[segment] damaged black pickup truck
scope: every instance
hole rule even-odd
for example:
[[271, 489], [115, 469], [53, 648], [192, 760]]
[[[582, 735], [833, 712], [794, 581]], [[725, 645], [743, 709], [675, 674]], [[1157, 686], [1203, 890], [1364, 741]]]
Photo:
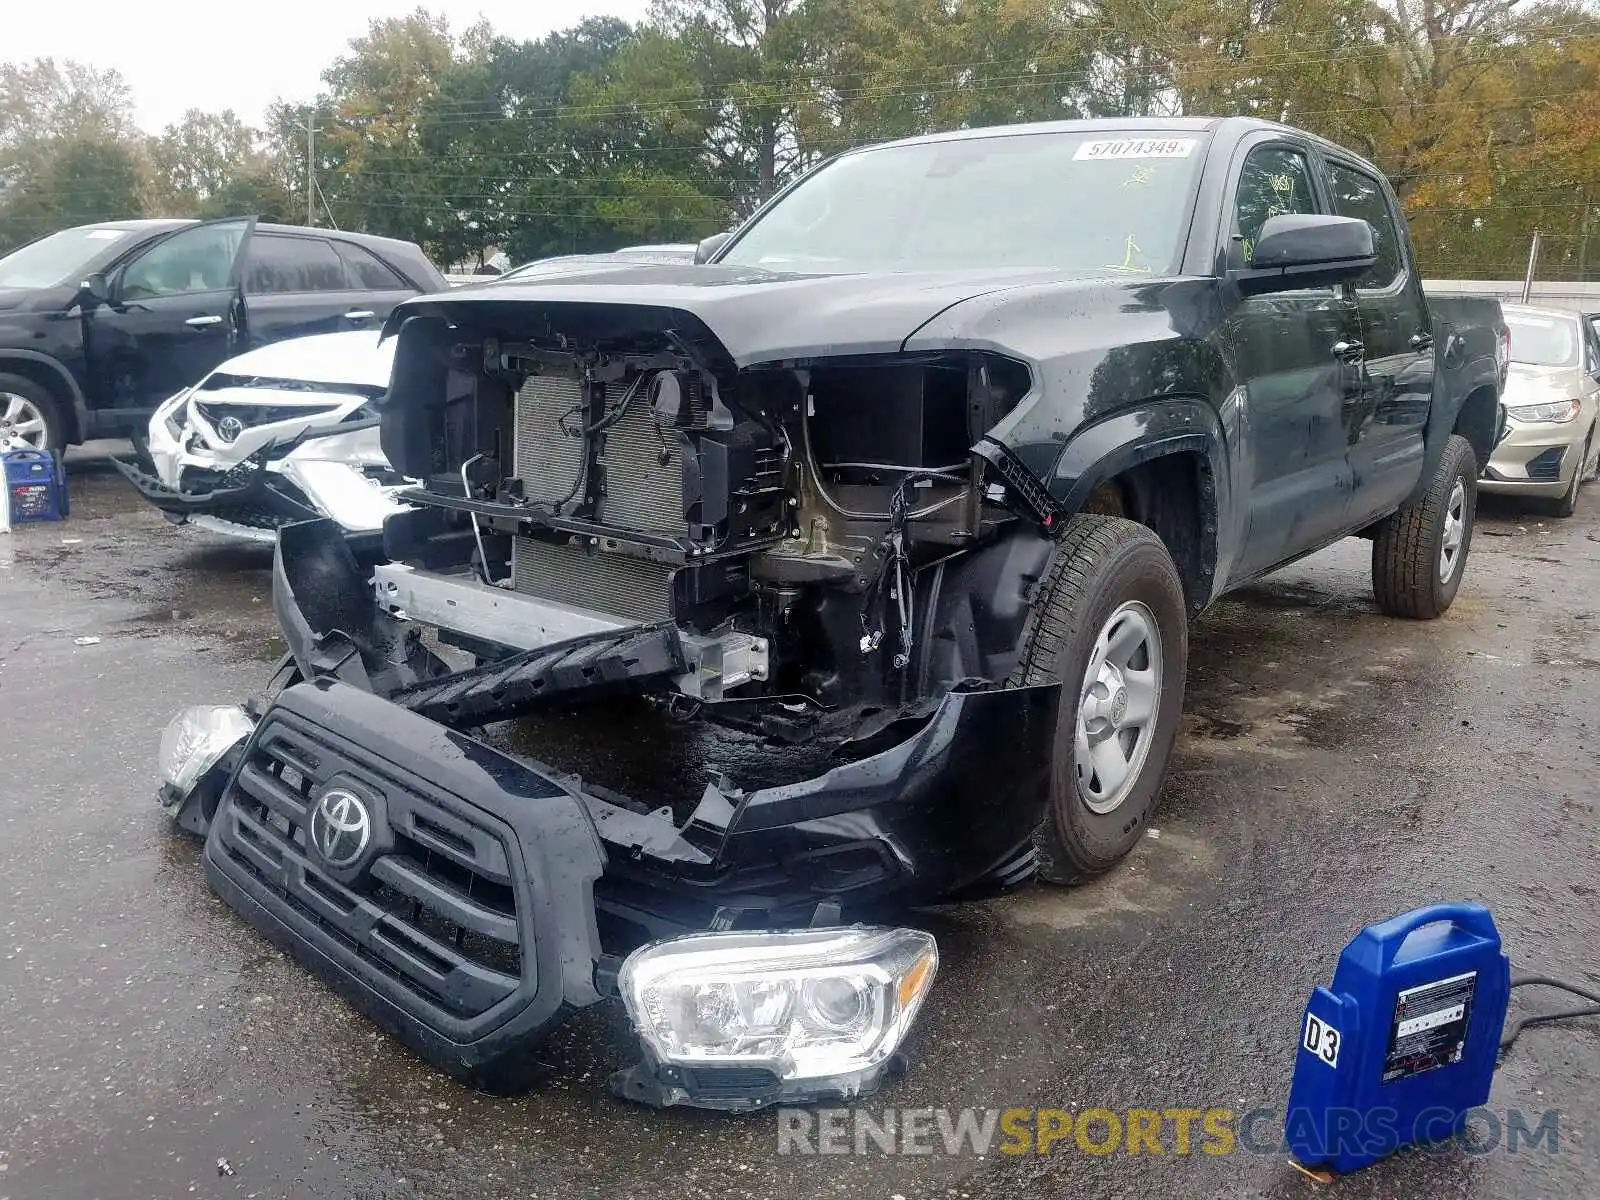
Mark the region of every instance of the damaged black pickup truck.
[[421, 482], [384, 526], [384, 560], [359, 563], [331, 523], [292, 524], [279, 531], [273, 595], [290, 652], [261, 700], [182, 715], [163, 742], [164, 802], [205, 840], [209, 881], [240, 914], [439, 1066], [490, 1089], [528, 1085], [541, 1038], [577, 1008], [620, 995], [640, 1036], [643, 1060], [612, 1080], [619, 1095], [728, 1108], [863, 1092], [888, 1070], [938, 967], [933, 939], [892, 919], [910, 907], [992, 894], [1035, 877], [1070, 883], [1109, 869], [1138, 841], [1153, 812], [1181, 717], [1189, 621], [1224, 593], [1349, 534], [1371, 538], [1374, 592], [1388, 614], [1437, 618], [1459, 588], [1471, 541], [1476, 477], [1496, 438], [1508, 340], [1495, 301], [1426, 301], [1395, 196], [1373, 166], [1314, 136], [1257, 121], [1184, 119], [1018, 126], [923, 138], [844, 153], [795, 182], [734, 233], [707, 240], [697, 261], [466, 289], [403, 303], [388, 322], [398, 345], [380, 433], [393, 469]]

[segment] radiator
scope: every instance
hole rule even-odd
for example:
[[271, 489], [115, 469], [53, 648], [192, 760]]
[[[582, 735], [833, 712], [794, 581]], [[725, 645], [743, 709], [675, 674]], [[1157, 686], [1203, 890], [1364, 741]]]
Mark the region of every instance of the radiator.
[[[597, 515], [599, 523], [625, 530], [681, 535], [687, 531], [679, 433], [658, 430], [642, 388], [619, 422], [605, 432], [601, 456], [607, 488]], [[529, 500], [551, 504], [571, 495], [581, 467], [583, 441], [564, 432], [561, 424], [576, 430], [583, 420], [581, 384], [575, 376], [551, 374], [531, 377], [518, 393], [515, 411], [514, 469]]]
[[512, 563], [513, 587], [517, 592], [634, 621], [655, 622], [671, 617], [671, 566], [617, 554], [570, 545], [558, 545], [527, 537], [513, 538]]
[[556, 375], [538, 375], [530, 378], [518, 392], [515, 408], [513, 459], [515, 473], [522, 481], [526, 497], [535, 502], [552, 503], [562, 500], [572, 491], [582, 462], [582, 439], [564, 434], [561, 425], [563, 416], [578, 406], [579, 411], [566, 419], [567, 428], [578, 429], [581, 425], [581, 385], [575, 377]]

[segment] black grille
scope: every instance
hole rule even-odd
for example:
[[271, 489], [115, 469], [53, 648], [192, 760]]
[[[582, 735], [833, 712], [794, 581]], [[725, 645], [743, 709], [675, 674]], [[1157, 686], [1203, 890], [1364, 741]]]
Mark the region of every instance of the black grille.
[[776, 1095], [781, 1085], [780, 1078], [768, 1069], [756, 1067], [728, 1067], [683, 1068], [682, 1073], [685, 1088], [698, 1098], [752, 1098]]
[[[228, 861], [366, 963], [428, 1004], [460, 1019], [479, 1016], [515, 992], [523, 976], [523, 950], [517, 898], [505, 839], [487, 824], [475, 824], [444, 808], [421, 787], [396, 778], [322, 732], [279, 718], [260, 731], [219, 813], [218, 841]], [[307, 845], [307, 825], [318, 790], [336, 777], [381, 798], [382, 852], [352, 878], [335, 878]]]
[[233, 489], [248, 485], [260, 469], [259, 464], [252, 459], [241, 463], [226, 471], [212, 470], [200, 468], [189, 468], [184, 471], [181, 482], [184, 492], [200, 493], [223, 489]]
[[1531, 480], [1545, 482], [1558, 481], [1565, 452], [1565, 447], [1552, 447], [1543, 451], [1526, 462], [1527, 477]]

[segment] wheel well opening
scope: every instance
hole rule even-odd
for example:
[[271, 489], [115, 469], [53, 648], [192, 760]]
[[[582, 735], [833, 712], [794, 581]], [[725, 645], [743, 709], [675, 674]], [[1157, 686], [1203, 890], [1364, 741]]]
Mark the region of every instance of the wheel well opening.
[[39, 362], [28, 359], [15, 359], [0, 357], [0, 374], [8, 374], [28, 379], [42, 388], [55, 403], [55, 414], [66, 440], [72, 442], [80, 438], [83, 431], [79, 430], [71, 395], [67, 393], [59, 376], [49, 367]]
[[1161, 538], [1181, 575], [1190, 616], [1197, 616], [1209, 598], [1215, 563], [1215, 518], [1214, 487], [1208, 463], [1201, 454], [1191, 452], [1178, 452], [1153, 458], [1129, 468], [1097, 485], [1081, 508], [1080, 512], [1125, 517], [1147, 526]]
[[1478, 468], [1486, 466], [1493, 451], [1499, 423], [1499, 405], [1493, 389], [1483, 386], [1468, 394], [1458, 413], [1453, 431], [1466, 439], [1472, 447]]

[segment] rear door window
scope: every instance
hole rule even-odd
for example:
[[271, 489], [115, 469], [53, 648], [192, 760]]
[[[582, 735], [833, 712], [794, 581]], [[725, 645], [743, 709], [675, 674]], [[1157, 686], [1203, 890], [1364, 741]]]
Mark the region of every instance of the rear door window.
[[246, 273], [246, 292], [258, 295], [349, 291], [344, 264], [330, 243], [322, 239], [271, 234], [257, 234], [250, 243]]
[[1404, 267], [1399, 229], [1382, 184], [1370, 175], [1340, 162], [1329, 162], [1329, 183], [1338, 215], [1366, 220], [1372, 229], [1377, 261], [1356, 283], [1357, 290], [1385, 290], [1400, 278]]
[[351, 243], [335, 242], [335, 249], [345, 265], [350, 288], [354, 290], [381, 291], [416, 291], [403, 278], [374, 254], [362, 247]]

